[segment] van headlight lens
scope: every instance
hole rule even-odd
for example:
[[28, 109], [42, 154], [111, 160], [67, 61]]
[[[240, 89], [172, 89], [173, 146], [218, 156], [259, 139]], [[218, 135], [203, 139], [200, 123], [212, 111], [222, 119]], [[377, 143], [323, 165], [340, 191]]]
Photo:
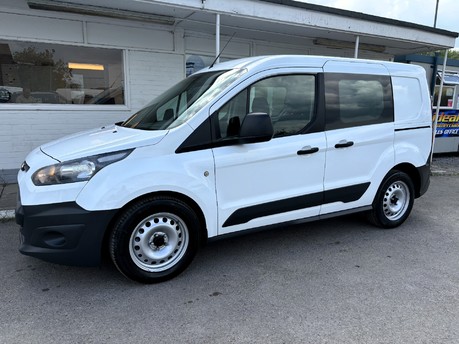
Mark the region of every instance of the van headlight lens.
[[126, 158], [134, 149], [126, 150], [86, 157], [56, 164], [45, 167], [35, 172], [32, 176], [32, 182], [37, 186], [69, 183], [87, 181], [92, 178], [95, 174], [103, 168], [108, 165]]

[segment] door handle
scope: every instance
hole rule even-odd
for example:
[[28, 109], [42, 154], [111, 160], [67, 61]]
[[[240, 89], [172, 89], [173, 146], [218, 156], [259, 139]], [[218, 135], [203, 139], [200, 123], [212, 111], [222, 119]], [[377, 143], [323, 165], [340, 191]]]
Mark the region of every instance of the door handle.
[[319, 151], [319, 148], [317, 147], [305, 146], [307, 147], [304, 147], [296, 153], [299, 155], [304, 155], [311, 154], [315, 153]]
[[335, 144], [335, 148], [343, 148], [350, 147], [354, 145], [354, 142], [352, 141], [341, 140], [339, 143]]

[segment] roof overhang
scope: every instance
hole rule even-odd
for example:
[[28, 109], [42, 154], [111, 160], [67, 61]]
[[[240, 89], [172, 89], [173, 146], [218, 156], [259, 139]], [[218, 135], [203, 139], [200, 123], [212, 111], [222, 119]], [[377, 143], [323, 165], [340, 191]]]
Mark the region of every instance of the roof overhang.
[[305, 44], [312, 47], [310, 52], [314, 53], [314, 47], [324, 47], [349, 51], [354, 49], [357, 36], [360, 49], [393, 56], [441, 50], [454, 47], [458, 33], [411, 23], [322, 6], [289, 0], [233, 0], [229, 1], [213, 0], [69, 0], [62, 1], [45, 0], [28, 0], [30, 8], [122, 18], [124, 12], [124, 19], [149, 21], [181, 28], [187, 31], [215, 33], [215, 15], [220, 14], [220, 35], [229, 37], [235, 33], [235, 37], [240, 38], [292, 44]]

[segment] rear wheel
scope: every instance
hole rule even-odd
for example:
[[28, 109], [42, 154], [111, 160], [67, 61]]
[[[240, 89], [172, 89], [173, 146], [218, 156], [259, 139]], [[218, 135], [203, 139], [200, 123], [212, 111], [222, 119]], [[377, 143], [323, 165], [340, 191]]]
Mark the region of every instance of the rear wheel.
[[391, 171], [382, 183], [377, 193], [373, 204], [373, 208], [369, 215], [371, 221], [376, 225], [383, 228], [393, 228], [402, 224], [408, 217], [411, 211], [414, 201], [414, 186], [412, 180], [406, 173], [399, 171]]
[[128, 278], [144, 283], [154, 283], [167, 280], [179, 274], [189, 265], [197, 252], [199, 240], [199, 230], [200, 222], [193, 210], [185, 203], [175, 198], [158, 196], [145, 199], [133, 204], [123, 212], [115, 224], [110, 239], [110, 251], [112, 259], [117, 268]]

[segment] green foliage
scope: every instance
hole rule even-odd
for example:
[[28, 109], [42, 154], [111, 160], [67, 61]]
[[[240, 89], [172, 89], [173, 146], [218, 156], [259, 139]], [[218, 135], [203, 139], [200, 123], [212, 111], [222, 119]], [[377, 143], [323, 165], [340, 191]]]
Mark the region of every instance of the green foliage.
[[[450, 59], [459, 60], [459, 50], [453, 49], [449, 49], [448, 52], [448, 59]], [[435, 53], [438, 53], [438, 56], [443, 57], [445, 56], [445, 50], [442, 50], [435, 52], [422, 53], [419, 55], [430, 56], [435, 56]]]

